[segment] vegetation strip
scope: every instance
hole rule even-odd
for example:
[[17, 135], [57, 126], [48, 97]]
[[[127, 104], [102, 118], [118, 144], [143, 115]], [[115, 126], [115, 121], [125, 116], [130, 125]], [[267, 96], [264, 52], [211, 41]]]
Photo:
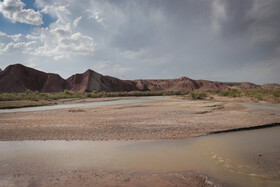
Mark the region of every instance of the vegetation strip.
[[72, 92], [64, 89], [64, 92], [54, 93], [41, 93], [37, 91], [26, 90], [24, 93], [0, 93], [0, 108], [3, 109], [17, 108], [35, 106], [53, 105], [55, 100], [68, 99], [80, 99], [93, 98], [116, 97], [124, 97], [153, 96], [170, 96], [172, 95], [183, 96], [187, 99], [195, 100], [204, 99], [212, 99], [216, 96], [226, 97], [233, 98], [240, 98], [245, 97], [252, 99], [256, 101], [266, 101], [276, 103], [280, 103], [280, 88], [275, 89], [268, 89], [246, 90], [239, 90], [235, 89], [219, 91], [205, 91], [201, 90], [191, 91], [141, 91], [119, 92], [109, 92], [103, 91], [99, 92], [95, 91], [89, 92]]

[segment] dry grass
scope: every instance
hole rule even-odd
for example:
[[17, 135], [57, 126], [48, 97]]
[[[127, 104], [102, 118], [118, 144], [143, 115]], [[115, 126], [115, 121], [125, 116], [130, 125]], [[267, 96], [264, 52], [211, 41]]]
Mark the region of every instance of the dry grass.
[[41, 106], [48, 105], [52, 104], [46, 101], [6, 101], [4, 102], [0, 102], [0, 109], [10, 109], [15, 108], [30, 107]]
[[81, 109], [70, 109], [67, 111], [75, 113], [78, 112], [85, 112], [85, 110]]

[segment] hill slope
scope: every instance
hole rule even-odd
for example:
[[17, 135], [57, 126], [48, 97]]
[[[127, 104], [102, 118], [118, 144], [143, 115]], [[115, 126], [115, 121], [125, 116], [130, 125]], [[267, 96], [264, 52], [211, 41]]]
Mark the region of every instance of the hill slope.
[[108, 76], [104, 76], [96, 72], [89, 69], [90, 70], [88, 70], [82, 74], [77, 74], [73, 75], [66, 80], [69, 84], [71, 88], [70, 89], [71, 91], [84, 92], [90, 92], [94, 90], [99, 91], [129, 91], [138, 90], [135, 83], [132, 81], [121, 80], [113, 77]]
[[48, 92], [60, 92], [69, 87], [67, 82], [57, 74], [47, 73], [40, 71], [27, 67], [24, 66], [20, 64], [14, 64], [16, 65], [11, 65], [6, 68], [5, 70], [0, 73], [0, 92], [23, 92], [29, 89], [33, 91]]

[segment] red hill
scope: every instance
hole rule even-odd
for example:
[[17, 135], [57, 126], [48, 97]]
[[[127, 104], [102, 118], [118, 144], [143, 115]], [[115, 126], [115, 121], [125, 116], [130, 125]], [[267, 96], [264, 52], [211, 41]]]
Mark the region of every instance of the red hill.
[[33, 91], [46, 92], [60, 92], [67, 88], [69, 88], [69, 86], [67, 86], [67, 82], [57, 74], [47, 73], [40, 71], [27, 67], [24, 66], [20, 64], [14, 64], [16, 65], [11, 65], [6, 68], [5, 70], [0, 73], [0, 92], [23, 92], [29, 89]]
[[279, 88], [280, 84], [267, 84], [262, 86], [246, 82], [216, 82], [204, 80], [194, 80], [187, 77], [182, 77], [178, 79], [148, 80], [123, 80], [108, 76], [104, 76], [92, 70], [88, 70], [81, 74], [76, 74], [65, 80], [57, 74], [47, 73], [18, 64], [7, 66], [4, 71], [0, 71], [0, 93], [7, 92], [23, 92], [28, 89], [33, 91], [46, 92], [60, 92], [66, 89], [77, 92], [90, 92], [94, 90], [99, 91], [121, 92], [122, 91], [191, 91], [195, 90], [214, 91], [233, 89], [241, 89], [243, 90], [265, 88]]
[[76, 74], [67, 79], [67, 81], [72, 89], [69, 90], [73, 91], [82, 92], [90, 92], [94, 90], [99, 91], [129, 91], [138, 90], [138, 89], [133, 81], [127, 81], [108, 76], [104, 76], [96, 72], [91, 70], [88, 70], [82, 74]]

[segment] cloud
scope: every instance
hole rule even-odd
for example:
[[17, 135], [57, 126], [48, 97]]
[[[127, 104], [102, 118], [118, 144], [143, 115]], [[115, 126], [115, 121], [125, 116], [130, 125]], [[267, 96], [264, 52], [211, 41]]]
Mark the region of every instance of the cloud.
[[50, 14], [58, 19], [47, 27], [38, 29], [31, 33], [24, 36], [22, 34], [14, 35], [9, 35], [0, 31], [0, 38], [6, 38], [1, 41], [1, 45], [0, 52], [3, 54], [7, 54], [16, 52], [27, 53], [30, 55], [43, 57], [46, 56], [50, 57], [56, 60], [67, 58], [78, 55], [92, 55], [94, 50], [94, 42], [92, 37], [83, 34], [77, 30], [77, 26], [79, 22], [82, 18], [82, 16], [76, 17], [76, 19], [72, 20], [70, 11], [68, 10], [67, 5], [63, 6], [52, 6], [46, 5], [41, 12]]
[[227, 17], [227, 15], [225, 11], [225, 7], [223, 3], [219, 0], [213, 0], [212, 5], [213, 12], [212, 19], [212, 26], [215, 31], [220, 31], [222, 22], [226, 21]]
[[73, 28], [76, 28], [77, 27], [79, 22], [82, 18], [82, 16], [79, 17], [78, 17], [74, 20], [73, 24]]
[[22, 53], [27, 53], [31, 51], [29, 50], [32, 50], [36, 44], [36, 41], [28, 41], [28, 40], [24, 35], [20, 34], [13, 35], [9, 35], [0, 31], [0, 54], [6, 54], [13, 53], [18, 51]]
[[12, 22], [14, 23], [18, 22], [23, 23], [34, 25], [39, 25], [43, 24], [42, 15], [40, 12], [37, 12], [32, 9], [24, 9], [25, 4], [19, 0], [4, 0], [2, 3], [0, 0], [0, 11], [3, 15], [4, 17], [8, 19]]
[[96, 20], [99, 24], [100, 23], [104, 24], [104, 18], [102, 17], [102, 13], [98, 11], [87, 10], [87, 11], [89, 14], [89, 18], [92, 19]]
[[[1, 61], [12, 61], [9, 59], [24, 59], [27, 65], [31, 57], [40, 69], [56, 72], [63, 68], [63, 75], [68, 76], [92, 67], [97, 71], [126, 79], [153, 78], [176, 78], [182, 76], [188, 76], [195, 79], [205, 79], [225, 81], [252, 81], [257, 83], [272, 82], [280, 82], [279, 72], [280, 46], [280, 0], [212, 0], [208, 1], [202, 0], [154, 0], [121, 0], [84, 0], [83, 3], [73, 0], [35, 0], [35, 6], [39, 9], [41, 14], [49, 14], [55, 21], [43, 28], [36, 28], [26, 35], [8, 35], [4, 33], [0, 34]], [[30, 42], [34, 42], [26, 51], [23, 46]], [[16, 54], [8, 57], [4, 54]]]
[[69, 5], [47, 5], [42, 7], [44, 8], [40, 11], [43, 13], [48, 14], [55, 18], [62, 19], [67, 19], [70, 14], [71, 16], [71, 12], [68, 9]]
[[13, 53], [17, 51], [21, 51], [21, 52], [25, 53], [29, 51], [35, 47], [33, 46], [37, 43], [34, 41], [30, 41], [32, 42], [18, 42], [16, 43], [12, 42], [8, 43], [5, 47], [4, 44], [0, 49], [0, 53]]
[[113, 64], [107, 61], [100, 61], [96, 63], [93, 67], [94, 70], [100, 72], [100, 73], [109, 75], [116, 74], [120, 76], [120, 75], [124, 75], [123, 74], [128, 72], [134, 70], [134, 68], [128, 67], [124, 67], [120, 64], [114, 64], [113, 62]]
[[1, 42], [9, 40], [7, 41], [15, 41], [16, 42], [20, 40], [23, 36], [22, 34], [10, 35], [9, 35], [5, 33], [0, 31], [0, 41], [3, 41]]
[[41, 29], [40, 38], [41, 46], [35, 49], [33, 54], [36, 55], [47, 56], [54, 57], [54, 59], [68, 58], [74, 55], [92, 55], [94, 51], [94, 43], [93, 38], [85, 35], [79, 32], [74, 32], [72, 25], [75, 24], [66, 23], [62, 20], [58, 19], [55, 23], [52, 23], [49, 27]]

